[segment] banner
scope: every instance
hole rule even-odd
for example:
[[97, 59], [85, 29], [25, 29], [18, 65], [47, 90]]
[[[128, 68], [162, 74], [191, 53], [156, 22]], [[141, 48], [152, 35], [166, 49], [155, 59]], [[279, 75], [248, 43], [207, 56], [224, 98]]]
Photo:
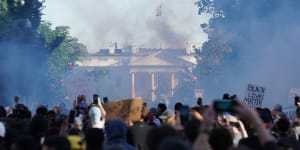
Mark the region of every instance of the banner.
[[265, 87], [252, 84], [248, 84], [247, 87], [247, 92], [245, 97], [243, 101], [243, 102], [247, 104], [251, 107], [262, 107], [262, 103], [264, 99], [264, 96], [266, 89]]
[[137, 121], [141, 119], [142, 113], [143, 103], [143, 99], [126, 99], [128, 100], [111, 101], [105, 104], [106, 116], [106, 118], [107, 120], [113, 118], [120, 118], [124, 120], [125, 121]]

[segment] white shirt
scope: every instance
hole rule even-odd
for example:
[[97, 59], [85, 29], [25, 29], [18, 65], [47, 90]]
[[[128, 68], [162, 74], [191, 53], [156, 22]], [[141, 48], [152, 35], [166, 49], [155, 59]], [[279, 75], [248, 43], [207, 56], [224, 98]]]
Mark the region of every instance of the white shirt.
[[102, 116], [101, 111], [99, 107], [93, 106], [89, 111], [89, 115], [92, 127], [95, 128], [102, 128], [100, 129], [104, 128], [105, 118], [103, 118], [101, 119]]

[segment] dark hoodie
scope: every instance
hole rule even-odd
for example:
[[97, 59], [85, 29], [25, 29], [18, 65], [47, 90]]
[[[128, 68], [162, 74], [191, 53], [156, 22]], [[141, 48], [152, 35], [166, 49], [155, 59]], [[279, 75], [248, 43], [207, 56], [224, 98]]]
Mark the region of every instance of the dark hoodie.
[[125, 150], [137, 150], [132, 145], [128, 144], [126, 139], [127, 133], [127, 126], [122, 120], [118, 119], [112, 119], [108, 121], [105, 127], [105, 129], [107, 136], [107, 142], [108, 143], [104, 144], [104, 150], [108, 150], [118, 148]]

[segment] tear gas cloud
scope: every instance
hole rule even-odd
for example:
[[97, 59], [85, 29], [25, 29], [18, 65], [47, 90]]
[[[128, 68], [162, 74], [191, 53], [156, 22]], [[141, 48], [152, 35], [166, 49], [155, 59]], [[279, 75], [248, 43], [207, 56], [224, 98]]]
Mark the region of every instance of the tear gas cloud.
[[38, 50], [30, 44], [26, 44], [16, 41], [18, 40], [13, 41], [6, 42], [0, 42], [1, 49], [0, 56], [0, 62], [2, 65], [0, 75], [0, 90], [1, 105], [5, 106], [13, 104], [13, 100], [14, 96], [19, 96], [20, 102], [26, 104], [30, 109], [38, 104], [43, 104], [48, 103], [49, 97], [49, 92], [46, 85], [48, 81], [46, 77], [47, 77], [46, 56], [47, 55], [45, 49]]
[[300, 21], [298, 16], [299, 12], [299, 3], [292, 4], [290, 1], [283, 1], [278, 5], [273, 5], [272, 9], [259, 10], [260, 6], [252, 5], [240, 9], [244, 17], [240, 20], [230, 20], [230, 17], [227, 18], [225, 13], [225, 19], [227, 23], [217, 25], [217, 28], [226, 32], [234, 31], [237, 36], [232, 38], [232, 43], [234, 54], [230, 57], [225, 57], [224, 62], [229, 65], [224, 65], [219, 76], [222, 81], [218, 86], [210, 86], [207, 84], [203, 87], [211, 90], [207, 94], [208, 99], [214, 98], [217, 93], [221, 98], [222, 92], [237, 93], [242, 99], [246, 92], [246, 85], [249, 83], [260, 85], [266, 87], [265, 100], [264, 98], [263, 106], [273, 107], [276, 103], [285, 104], [289, 103], [293, 105], [293, 95], [290, 94], [290, 88], [300, 88], [300, 80], [299, 75], [300, 71], [299, 67], [300, 45], [299, 39], [300, 29], [299, 25]]

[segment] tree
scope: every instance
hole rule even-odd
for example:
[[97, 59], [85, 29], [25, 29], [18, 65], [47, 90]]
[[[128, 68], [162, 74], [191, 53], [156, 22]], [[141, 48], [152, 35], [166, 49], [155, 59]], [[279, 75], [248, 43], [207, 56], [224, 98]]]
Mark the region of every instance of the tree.
[[37, 0], [2, 0], [0, 3], [0, 63], [3, 64], [0, 73], [0, 98], [7, 104], [9, 103], [9, 99], [16, 95], [28, 100], [34, 100], [38, 103], [40, 101], [52, 100], [52, 96], [57, 94], [59, 89], [56, 91], [52, 81], [54, 79], [61, 79], [61, 74], [65, 73], [65, 64], [60, 62], [75, 62], [81, 54], [86, 53], [86, 48], [83, 44], [79, 43], [77, 39], [69, 36], [68, 31], [69, 27], [58, 27], [54, 30], [51, 29], [51, 25], [49, 22], [41, 21], [41, 11], [43, 8], [43, 1]]
[[[256, 80], [267, 75], [273, 77], [277, 74], [270, 74], [264, 71], [274, 72], [278, 72], [275, 67], [265, 65], [265, 63], [284, 65], [293, 63], [289, 61], [297, 55], [299, 45], [295, 38], [300, 34], [298, 24], [300, 23], [299, 16], [300, 10], [298, 9], [300, 5], [300, 1], [296, 0], [260, 0], [256, 1], [242, 0], [199, 0], [196, 4], [199, 8], [199, 14], [205, 13], [209, 13], [213, 15], [208, 24], [202, 24], [201, 26], [208, 35], [209, 39], [203, 46], [202, 52], [199, 53], [200, 56], [198, 69], [202, 70], [200, 79], [206, 78], [203, 82], [207, 82], [206, 86], [215, 85], [211, 87], [228, 87], [234, 82], [242, 81], [247, 83], [247, 80]], [[289, 51], [286, 53], [280, 53], [284, 50]], [[290, 68], [288, 65], [281, 68]], [[286, 70], [282, 72], [288, 72], [292, 70]], [[283, 60], [282, 56], [287, 56]], [[252, 71], [255, 69], [261, 71]]]
[[[51, 27], [45, 23], [44, 30], [48, 30], [47, 35], [46, 43], [49, 43], [47, 47], [56, 47], [54, 50], [49, 57], [48, 62], [48, 75], [50, 87], [51, 90], [57, 98], [61, 98], [66, 95], [60, 91], [66, 90], [64, 86], [62, 86], [66, 81], [66, 75], [70, 73], [69, 69], [72, 69], [74, 62], [78, 60], [79, 56], [83, 56], [83, 55], [87, 54], [87, 50], [86, 46], [78, 42], [78, 39], [70, 36], [69, 33], [69, 27], [65, 26], [60, 26], [55, 28], [55, 30], [51, 31], [49, 27]], [[58, 41], [59, 41], [60, 45], [56, 46]], [[69, 67], [68, 64], [72, 64], [72, 67]], [[59, 38], [56, 37], [61, 37]]]
[[6, 101], [15, 95], [26, 97], [27, 99], [35, 97], [44, 97], [46, 92], [46, 84], [42, 83], [45, 81], [45, 77], [44, 73], [46, 69], [45, 64], [43, 60], [47, 59], [48, 51], [44, 48], [41, 40], [36, 37], [36, 32], [41, 20], [42, 2], [38, 0], [25, 0], [21, 1], [13, 0], [5, 0], [0, 3], [1, 12], [0, 15], [0, 45], [1, 49], [0, 54], [0, 62], [3, 66], [0, 73], [0, 88], [2, 89], [0, 94], [2, 99]]

